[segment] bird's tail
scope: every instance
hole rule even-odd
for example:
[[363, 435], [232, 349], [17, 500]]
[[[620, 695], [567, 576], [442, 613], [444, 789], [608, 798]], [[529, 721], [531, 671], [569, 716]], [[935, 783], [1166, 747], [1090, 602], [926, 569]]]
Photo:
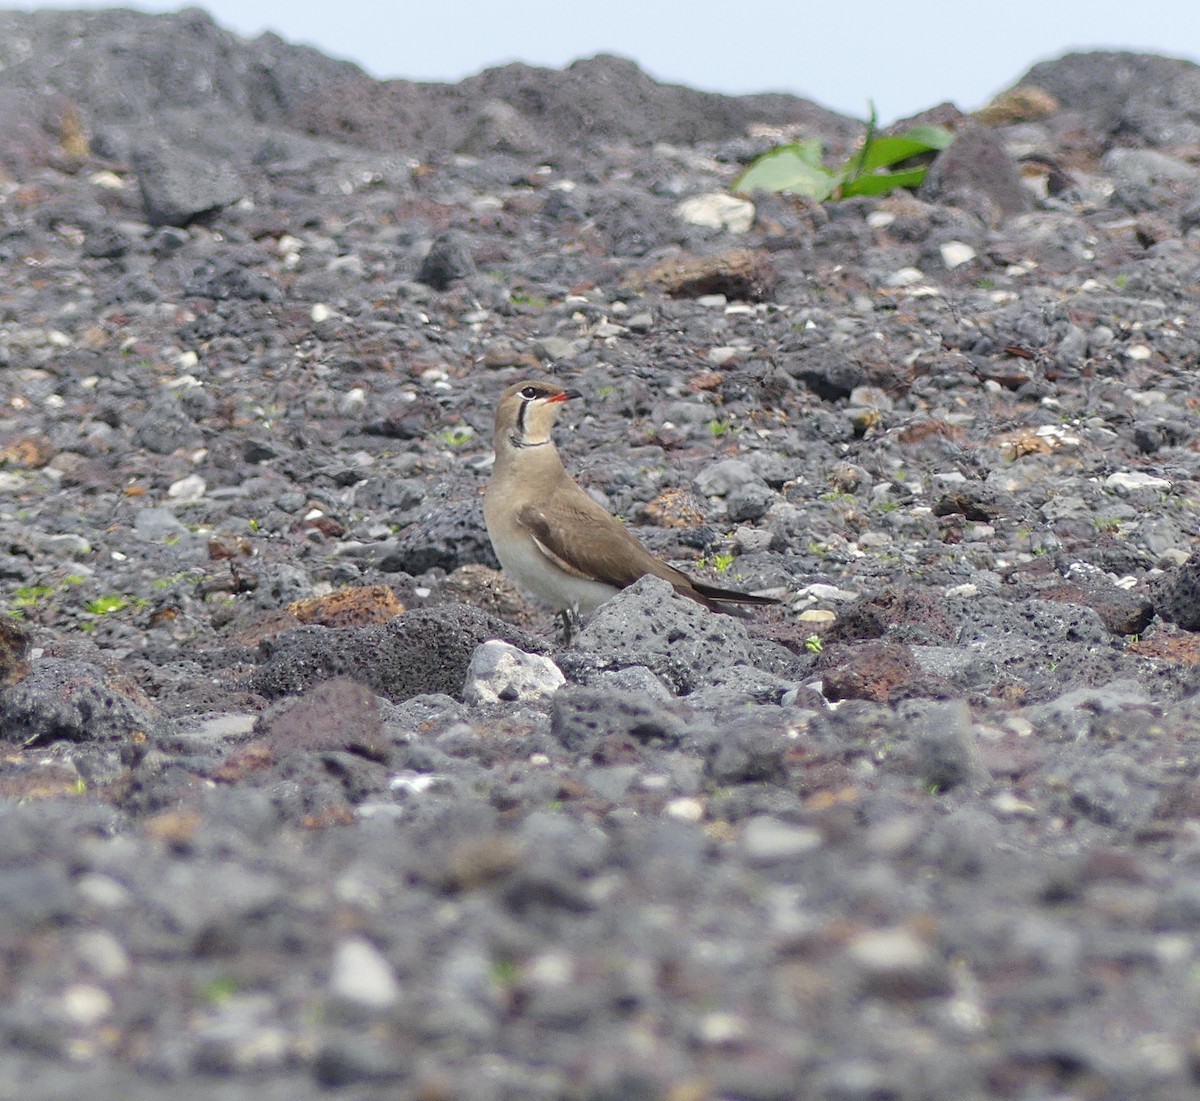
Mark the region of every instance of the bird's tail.
[[765, 606], [779, 604], [780, 600], [774, 597], [761, 596], [722, 588], [697, 581], [692, 579], [692, 589], [707, 601], [732, 604]]

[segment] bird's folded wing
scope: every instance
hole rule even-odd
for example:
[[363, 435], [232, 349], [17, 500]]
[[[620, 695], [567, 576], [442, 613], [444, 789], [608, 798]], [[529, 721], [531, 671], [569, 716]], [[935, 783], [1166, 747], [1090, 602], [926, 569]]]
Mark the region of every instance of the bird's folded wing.
[[611, 528], [581, 510], [559, 509], [553, 523], [540, 505], [526, 505], [518, 511], [518, 520], [534, 540], [541, 552], [559, 568], [574, 577], [602, 582], [618, 588], [626, 587], [648, 572], [663, 575], [672, 568], [656, 560], [613, 519]]

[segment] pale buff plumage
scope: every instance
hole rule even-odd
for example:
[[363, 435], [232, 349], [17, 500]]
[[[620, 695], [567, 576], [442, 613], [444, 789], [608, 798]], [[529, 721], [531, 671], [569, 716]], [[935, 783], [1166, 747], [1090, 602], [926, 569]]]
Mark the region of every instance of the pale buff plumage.
[[647, 573], [665, 579], [679, 592], [715, 611], [722, 604], [773, 604], [775, 599], [718, 588], [694, 580], [650, 553], [622, 524], [582, 490], [564, 469], [550, 433], [565, 403], [581, 395], [548, 382], [518, 382], [507, 389], [498, 404], [495, 421], [495, 463], [484, 501], [485, 522], [497, 557], [503, 568], [519, 585], [566, 613], [588, 615], [600, 604]]

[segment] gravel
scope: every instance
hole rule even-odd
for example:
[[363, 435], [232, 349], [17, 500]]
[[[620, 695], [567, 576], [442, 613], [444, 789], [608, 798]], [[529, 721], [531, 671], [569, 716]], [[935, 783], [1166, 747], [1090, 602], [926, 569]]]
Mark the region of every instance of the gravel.
[[[782, 126], [847, 156], [859, 125], [786, 95], [726, 98], [658, 84], [624, 60], [593, 57], [561, 72], [506, 65], [452, 87], [386, 82], [268, 35], [245, 43], [193, 10], [165, 17], [123, 12], [0, 14], [0, 577], [7, 613], [0, 649], [0, 1098], [426, 1099], [1183, 1099], [1199, 1091], [1200, 738], [1195, 539], [1200, 483], [1193, 376], [1200, 353], [1196, 65], [1134, 54], [1079, 54], [1038, 64], [975, 120], [943, 105], [930, 115], [963, 133], [922, 190], [817, 206], [779, 195], [713, 202]], [[570, 470], [657, 553], [715, 584], [778, 595], [783, 603], [738, 617], [712, 614], [649, 577], [614, 597], [564, 646], [550, 616], [497, 573], [480, 512], [495, 398], [516, 378], [554, 376], [586, 395], [557, 437]]]

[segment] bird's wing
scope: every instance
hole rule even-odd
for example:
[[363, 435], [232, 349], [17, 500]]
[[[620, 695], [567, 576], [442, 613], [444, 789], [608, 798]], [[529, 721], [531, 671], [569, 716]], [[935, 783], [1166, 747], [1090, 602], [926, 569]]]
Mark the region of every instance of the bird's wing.
[[518, 520], [534, 540], [541, 552], [559, 568], [572, 576], [600, 582], [623, 589], [648, 573], [662, 577], [674, 584], [687, 584], [687, 577], [652, 555], [612, 517], [596, 505], [595, 510], [574, 501], [555, 501], [552, 514], [544, 505], [527, 504], [518, 511]]

